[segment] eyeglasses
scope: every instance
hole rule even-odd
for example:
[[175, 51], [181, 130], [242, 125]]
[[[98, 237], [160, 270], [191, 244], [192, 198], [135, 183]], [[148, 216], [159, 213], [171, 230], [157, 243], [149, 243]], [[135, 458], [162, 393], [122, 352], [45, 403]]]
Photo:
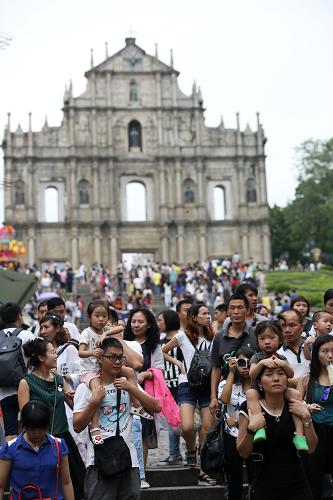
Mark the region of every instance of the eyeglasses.
[[126, 360], [126, 356], [122, 355], [111, 354], [109, 355], [102, 355], [102, 357], [106, 358], [114, 363], [119, 362], [124, 362]]
[[237, 361], [237, 366], [242, 367], [248, 367], [250, 364], [250, 360], [242, 358], [238, 358]]
[[326, 402], [328, 399], [330, 394], [331, 388], [330, 386], [326, 386], [328, 387], [324, 387], [322, 396], [321, 397], [321, 402]]

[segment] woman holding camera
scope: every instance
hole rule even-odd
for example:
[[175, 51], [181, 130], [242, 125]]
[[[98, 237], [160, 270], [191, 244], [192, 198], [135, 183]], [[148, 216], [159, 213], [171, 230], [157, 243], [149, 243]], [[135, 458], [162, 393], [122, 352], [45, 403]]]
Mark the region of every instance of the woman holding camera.
[[[242, 346], [236, 353], [236, 357], [229, 357], [229, 373], [227, 379], [222, 381], [220, 385], [220, 400], [223, 405], [226, 405], [224, 441], [225, 449], [226, 475], [228, 487], [228, 496], [229, 500], [242, 500], [243, 481], [242, 477], [243, 471], [243, 461], [236, 449], [236, 442], [238, 435], [238, 424], [239, 410], [241, 405], [246, 399], [246, 391], [251, 387], [251, 380], [249, 374], [249, 368], [250, 360], [255, 352], [247, 346]], [[249, 481], [251, 476], [250, 467], [250, 462], [246, 460]]]

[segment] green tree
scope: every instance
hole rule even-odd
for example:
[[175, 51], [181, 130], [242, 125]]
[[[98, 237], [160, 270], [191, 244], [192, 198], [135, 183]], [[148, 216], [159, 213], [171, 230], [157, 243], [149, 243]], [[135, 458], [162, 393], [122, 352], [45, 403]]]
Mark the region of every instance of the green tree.
[[[275, 206], [271, 211], [271, 227], [272, 235], [278, 235], [272, 237], [273, 249], [273, 255], [279, 254], [281, 247], [281, 242], [276, 240], [284, 236], [285, 246], [284, 251], [288, 251], [291, 261], [303, 260], [305, 255], [309, 253], [313, 247], [319, 247], [325, 254], [333, 256], [333, 138], [327, 141], [309, 140], [305, 142], [297, 149], [298, 183], [295, 195], [295, 199], [284, 208], [279, 209], [279, 214]], [[275, 227], [278, 223], [282, 225], [283, 229]]]

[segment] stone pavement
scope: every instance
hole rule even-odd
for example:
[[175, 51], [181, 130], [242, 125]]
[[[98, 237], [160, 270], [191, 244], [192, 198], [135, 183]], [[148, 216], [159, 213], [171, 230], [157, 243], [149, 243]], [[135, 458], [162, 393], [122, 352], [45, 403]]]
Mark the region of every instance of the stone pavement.
[[[148, 457], [148, 468], [160, 467], [164, 465], [158, 462], [162, 460], [169, 456], [169, 447], [168, 428], [166, 423], [162, 417], [161, 422], [161, 427], [160, 432], [158, 436], [158, 448], [149, 450]], [[180, 437], [180, 447], [181, 453], [184, 460], [185, 454], [185, 441]]]

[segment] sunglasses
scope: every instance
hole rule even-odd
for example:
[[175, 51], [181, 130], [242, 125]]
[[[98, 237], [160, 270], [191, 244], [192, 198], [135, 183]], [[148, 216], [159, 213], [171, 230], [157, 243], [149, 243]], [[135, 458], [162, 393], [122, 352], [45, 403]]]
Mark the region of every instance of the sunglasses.
[[326, 386], [328, 387], [324, 387], [322, 396], [321, 397], [321, 402], [326, 402], [328, 399], [330, 394], [331, 388], [330, 386]]
[[249, 367], [250, 363], [250, 360], [242, 358], [238, 358], [240, 359], [237, 359], [237, 366], [242, 367]]
[[126, 356], [122, 355], [111, 354], [109, 355], [103, 355], [102, 357], [106, 358], [114, 363], [119, 362], [124, 362], [126, 358]]

